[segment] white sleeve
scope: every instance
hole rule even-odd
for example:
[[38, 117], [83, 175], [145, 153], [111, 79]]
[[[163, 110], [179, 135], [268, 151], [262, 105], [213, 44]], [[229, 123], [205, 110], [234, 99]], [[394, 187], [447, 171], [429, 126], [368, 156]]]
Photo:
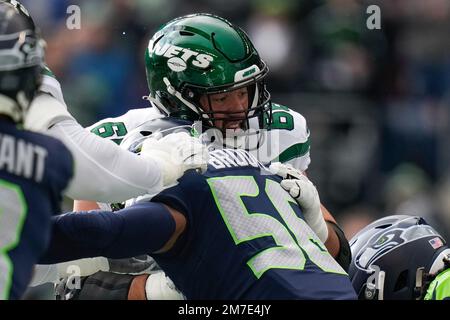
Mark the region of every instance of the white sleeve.
[[33, 276], [29, 284], [30, 287], [33, 287], [41, 285], [47, 283], [57, 283], [58, 279], [58, 275], [57, 266], [55, 265], [35, 265], [34, 268]]
[[146, 157], [140, 157], [121, 148], [111, 141], [101, 138], [86, 130], [72, 118], [58, 122], [47, 131], [48, 134], [63, 141], [72, 153], [74, 157], [74, 176], [65, 194], [74, 199], [91, 200], [101, 202], [120, 202], [144, 194], [155, 194], [162, 190], [162, 179], [159, 167], [155, 161]]
[[72, 153], [74, 160], [74, 177], [65, 193], [71, 198], [104, 202], [120, 202], [144, 194], [156, 194], [162, 190], [163, 180], [160, 168], [155, 160], [138, 156], [121, 148], [111, 141], [99, 137], [83, 128], [73, 117], [62, 102], [47, 94], [41, 94], [33, 100], [24, 123], [24, 129], [46, 133], [62, 141]]
[[99, 271], [109, 271], [109, 263], [107, 258], [103, 257], [95, 257], [93, 258], [86, 258], [57, 264], [45, 265], [40, 265], [38, 264], [34, 266], [34, 271], [32, 279], [30, 282], [29, 286], [32, 287], [38, 286], [47, 283], [52, 283], [56, 284], [62, 278], [73, 276], [83, 277], [91, 275]]
[[295, 158], [286, 162], [286, 163], [291, 165], [295, 168], [303, 172], [307, 171], [308, 167], [311, 162], [310, 154], [309, 150], [306, 154], [300, 157]]

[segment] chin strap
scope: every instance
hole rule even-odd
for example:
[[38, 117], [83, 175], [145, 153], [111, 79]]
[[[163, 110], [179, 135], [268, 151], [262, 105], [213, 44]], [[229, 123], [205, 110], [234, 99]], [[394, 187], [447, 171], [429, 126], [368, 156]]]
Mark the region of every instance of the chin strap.
[[169, 111], [161, 102], [154, 98], [149, 95], [147, 96], [143, 96], [142, 99], [149, 101], [152, 105], [162, 112], [165, 116], [170, 116], [170, 112]]
[[196, 107], [191, 103], [185, 99], [183, 97], [180, 92], [175, 89], [171, 84], [168, 78], [164, 76], [163, 81], [165, 83], [168, 93], [176, 97], [177, 98], [194, 112], [198, 115], [198, 111]]

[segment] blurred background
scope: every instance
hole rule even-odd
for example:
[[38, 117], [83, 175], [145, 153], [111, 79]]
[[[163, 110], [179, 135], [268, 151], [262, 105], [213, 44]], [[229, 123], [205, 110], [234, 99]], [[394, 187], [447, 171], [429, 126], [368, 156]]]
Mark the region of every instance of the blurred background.
[[[401, 213], [422, 215], [448, 239], [450, 230], [450, 0], [387, 0], [383, 1], [327, 0], [102, 0], [22, 0], [40, 27], [48, 43], [47, 62], [61, 82], [66, 101], [81, 124], [87, 126], [105, 117], [121, 115], [131, 108], [144, 108], [148, 103], [141, 97], [147, 94], [143, 56], [150, 37], [162, 23], [181, 15], [198, 12], [214, 13], [222, 16], [246, 30], [271, 70], [268, 85], [274, 101], [288, 106], [306, 116], [311, 132], [311, 164], [308, 174], [318, 187], [322, 202], [335, 216], [349, 238], [358, 230], [373, 220], [386, 215]], [[374, 3], [381, 8], [381, 30], [369, 30], [365, 24], [369, 16], [365, 9]], [[81, 29], [69, 30], [66, 25], [68, 7], [74, 4], [81, 8]]]

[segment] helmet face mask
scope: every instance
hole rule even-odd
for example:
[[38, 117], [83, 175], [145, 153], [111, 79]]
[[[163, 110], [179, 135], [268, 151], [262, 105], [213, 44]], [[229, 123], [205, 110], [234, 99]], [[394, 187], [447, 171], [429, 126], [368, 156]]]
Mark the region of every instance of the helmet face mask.
[[[271, 118], [271, 110], [270, 95], [266, 88], [264, 80], [268, 72], [268, 67], [260, 58], [255, 48], [243, 31], [222, 18], [207, 14], [196, 14], [178, 18], [164, 25], [151, 39], [146, 54], [146, 69], [151, 101], [168, 115], [193, 121], [201, 120], [206, 128], [214, 127], [225, 133], [227, 123], [241, 122], [239, 128], [244, 130], [248, 128], [250, 119], [257, 118], [261, 128], [265, 127]], [[246, 107], [229, 104], [227, 109], [215, 110], [213, 100], [215, 95], [227, 95], [245, 88], [249, 99]]]
[[426, 223], [423, 218], [403, 215], [384, 217], [372, 223], [362, 230], [350, 240], [352, 255], [352, 260], [349, 271], [349, 275], [355, 290], [361, 299], [377, 299], [398, 300], [405, 299], [409, 300], [420, 298], [423, 292], [426, 277], [436, 271], [437, 266], [443, 265], [443, 258], [450, 250], [445, 244], [445, 240], [430, 226]]

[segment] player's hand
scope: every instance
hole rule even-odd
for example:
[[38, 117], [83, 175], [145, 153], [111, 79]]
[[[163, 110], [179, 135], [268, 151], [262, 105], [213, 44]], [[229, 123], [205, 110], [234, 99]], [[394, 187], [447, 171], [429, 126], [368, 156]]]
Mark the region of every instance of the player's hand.
[[145, 293], [147, 300], [186, 300], [186, 298], [176, 287], [170, 278], [166, 276], [163, 270], [155, 273], [150, 274], [146, 281], [145, 288]]
[[274, 163], [268, 168], [272, 173], [281, 176], [284, 180], [281, 181], [281, 185], [296, 201], [301, 208], [306, 222], [317, 235], [322, 242], [326, 242], [328, 235], [328, 229], [321, 210], [320, 198], [317, 190], [315, 186], [301, 171], [294, 168], [291, 165], [278, 163]]
[[198, 138], [194, 138], [183, 132], [178, 132], [166, 136], [160, 139], [152, 137], [144, 141], [141, 151], [141, 155], [147, 156], [155, 160], [162, 170], [163, 182], [164, 187], [175, 185], [178, 179], [183, 175], [186, 170], [193, 169], [197, 169], [202, 172], [206, 171], [209, 158], [207, 147], [202, 144]]

